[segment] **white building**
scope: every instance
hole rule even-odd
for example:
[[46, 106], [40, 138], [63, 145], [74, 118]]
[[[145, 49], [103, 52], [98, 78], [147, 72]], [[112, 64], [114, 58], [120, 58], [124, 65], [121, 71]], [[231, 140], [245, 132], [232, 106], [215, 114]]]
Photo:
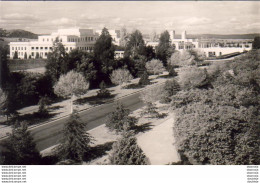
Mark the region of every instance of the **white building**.
[[[181, 51], [186, 50], [196, 49], [202, 51], [208, 57], [215, 57], [227, 54], [238, 52], [242, 53], [242, 52], [251, 50], [252, 48], [252, 43], [250, 43], [250, 40], [225, 40], [223, 44], [223, 40], [217, 40], [213, 39], [209, 40], [195, 39], [188, 39], [187, 36], [187, 32], [185, 31], [182, 32], [181, 37], [179, 40], [175, 34], [175, 33], [174, 29], [173, 31], [169, 31], [171, 43], [174, 46], [175, 50]], [[155, 49], [158, 46], [159, 42], [147, 42], [146, 44], [147, 46], [151, 46]]]
[[91, 29], [85, 29], [73, 28], [69, 29], [60, 29], [56, 32], [55, 32], [50, 35], [44, 35], [38, 36], [38, 40], [34, 41], [22, 42], [10, 42], [10, 58], [14, 58], [13, 57], [16, 51], [17, 53], [19, 58], [23, 59], [26, 53], [28, 59], [30, 55], [32, 57], [30, 58], [35, 58], [37, 54], [38, 55], [42, 58], [47, 58], [48, 52], [52, 51], [53, 43], [57, 38], [64, 46], [66, 51], [68, 52], [74, 49], [78, 48], [78, 49], [90, 52], [93, 50], [94, 46], [95, 43], [98, 38], [98, 34], [96, 33]]

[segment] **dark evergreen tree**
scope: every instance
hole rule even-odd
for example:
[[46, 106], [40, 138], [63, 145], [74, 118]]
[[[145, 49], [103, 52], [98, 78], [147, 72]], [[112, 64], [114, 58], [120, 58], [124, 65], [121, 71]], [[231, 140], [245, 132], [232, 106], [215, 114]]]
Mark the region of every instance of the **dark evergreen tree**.
[[171, 99], [173, 95], [174, 95], [181, 90], [180, 87], [180, 86], [176, 80], [172, 79], [173, 80], [167, 80], [164, 86], [162, 99], [160, 100], [164, 103], [168, 103], [171, 102]]
[[14, 126], [11, 134], [7, 135], [9, 136], [4, 145], [5, 152], [3, 152], [4, 160], [4, 164], [11, 165], [34, 165], [41, 164], [41, 157], [39, 152], [36, 148], [36, 144], [34, 143], [29, 131], [27, 130], [27, 126], [25, 123], [21, 123], [21, 125]]
[[68, 56], [62, 43], [56, 40], [54, 43], [52, 52], [48, 54], [47, 58], [46, 69], [46, 74], [50, 76], [52, 80], [52, 84], [54, 85], [54, 83], [58, 81], [59, 77], [63, 74], [65, 74], [68, 70], [67, 68]]
[[167, 61], [169, 57], [170, 59], [172, 52], [173, 54], [173, 50], [174, 51], [172, 46], [171, 45], [170, 36], [168, 31], [164, 31], [160, 36], [159, 41], [159, 46], [158, 44], [156, 55], [157, 53], [157, 58], [162, 61], [164, 66], [166, 67], [167, 65]]
[[111, 96], [111, 95], [110, 91], [106, 88], [106, 85], [104, 81], [103, 80], [100, 84], [100, 89], [97, 93], [97, 97], [103, 98], [107, 98]]
[[110, 163], [110, 164], [115, 165], [146, 165], [150, 163], [140, 147], [138, 146], [137, 141], [132, 132], [124, 132], [123, 135], [123, 137], [113, 144], [112, 152], [111, 153], [109, 157]]
[[67, 159], [77, 162], [81, 162], [83, 158], [84, 153], [88, 152], [88, 151], [93, 140], [93, 137], [92, 137], [87, 133], [86, 128], [86, 124], [81, 121], [80, 118], [77, 113], [72, 113], [68, 121], [65, 125], [63, 131], [63, 136], [61, 140], [59, 145], [55, 148], [55, 151], [60, 159], [61, 160], [69, 160]]
[[0, 89], [1, 87], [4, 91], [6, 87], [9, 80], [10, 71], [9, 70], [7, 63], [7, 49], [4, 49], [6, 48], [0, 46]]
[[256, 37], [255, 37], [252, 45], [253, 49], [260, 49], [260, 37], [258, 36]]
[[146, 72], [144, 72], [139, 81], [138, 84], [143, 86], [146, 85], [150, 84], [149, 77], [148, 73]]
[[96, 83], [98, 84], [102, 82], [100, 81], [104, 81], [107, 83], [111, 83], [109, 76], [111, 73], [113, 69], [114, 55], [115, 48], [113, 44], [112, 43], [112, 38], [108, 31], [108, 29], [104, 28], [103, 29], [101, 34], [99, 37], [96, 42], [94, 46], [94, 55], [95, 61], [94, 63], [97, 70], [97, 78]]
[[124, 128], [130, 129], [136, 125], [137, 121], [137, 120], [135, 117], [129, 116], [130, 112], [130, 110], [125, 108], [121, 103], [117, 103], [116, 106], [116, 110], [109, 114], [109, 115], [106, 121], [106, 125], [110, 130], [114, 130], [117, 132], [121, 132], [125, 129]]
[[138, 29], [131, 34], [128, 42], [127, 43], [125, 51], [125, 55], [126, 57], [130, 57], [134, 59], [138, 59], [141, 56], [145, 56], [145, 45], [142, 34]]
[[18, 59], [18, 52], [16, 50], [14, 53], [13, 59]]

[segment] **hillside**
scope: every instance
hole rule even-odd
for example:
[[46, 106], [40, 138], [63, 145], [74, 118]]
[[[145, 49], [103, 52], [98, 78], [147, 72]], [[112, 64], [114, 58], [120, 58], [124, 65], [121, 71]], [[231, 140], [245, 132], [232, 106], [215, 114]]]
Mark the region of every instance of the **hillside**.
[[260, 36], [260, 34], [259, 33], [256, 33], [252, 34], [231, 34], [227, 35], [213, 34], [191, 34], [186, 37], [191, 38], [201, 38], [214, 39], [212, 38], [217, 39], [253, 39], [257, 36]]
[[14, 38], [24, 38], [33, 39], [37, 39], [38, 35], [31, 32], [19, 29], [15, 29], [11, 30], [0, 30], [5, 32], [1, 33], [1, 34], [3, 37]]

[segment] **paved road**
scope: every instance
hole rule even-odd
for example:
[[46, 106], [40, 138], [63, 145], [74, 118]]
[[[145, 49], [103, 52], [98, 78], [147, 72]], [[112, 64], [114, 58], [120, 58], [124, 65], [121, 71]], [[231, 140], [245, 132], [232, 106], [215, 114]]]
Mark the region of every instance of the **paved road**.
[[[57, 144], [62, 135], [61, 132], [68, 118], [64, 118], [66, 119], [61, 119], [51, 123], [40, 126], [34, 129], [30, 130], [33, 137], [37, 145], [38, 150], [43, 150], [56, 144]], [[115, 104], [113, 103], [108, 103], [110, 104], [105, 104], [80, 113], [80, 117], [83, 121], [83, 122], [87, 123], [87, 130], [89, 130], [105, 123], [106, 118], [108, 114], [114, 110]], [[144, 103], [140, 100], [139, 95], [140, 97], [140, 93], [135, 93], [135, 94], [125, 97], [127, 98], [120, 99], [120, 101], [124, 106], [132, 111], [133, 111], [144, 106]]]

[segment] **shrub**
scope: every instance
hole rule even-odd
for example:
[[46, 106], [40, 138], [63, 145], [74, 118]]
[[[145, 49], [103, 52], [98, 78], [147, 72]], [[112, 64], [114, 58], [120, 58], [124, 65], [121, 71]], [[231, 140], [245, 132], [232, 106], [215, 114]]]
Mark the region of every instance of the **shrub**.
[[133, 77], [127, 69], [116, 69], [118, 70], [114, 70], [110, 76], [111, 81], [113, 84], [120, 85], [120, 86], [129, 81], [133, 79]]
[[97, 93], [97, 97], [103, 98], [107, 98], [111, 96], [111, 95], [110, 91], [106, 88], [106, 85], [104, 81], [102, 81], [99, 86], [100, 86], [100, 89]]
[[163, 72], [164, 71], [164, 67], [162, 62], [161, 61], [156, 59], [152, 59], [151, 61], [147, 62], [145, 66], [148, 72], [148, 73], [156, 75], [157, 74], [159, 74]]
[[141, 86], [150, 84], [149, 77], [147, 73], [148, 72], [144, 72], [141, 77], [138, 83], [138, 85], [142, 85]]
[[171, 101], [171, 97], [176, 94], [176, 93], [180, 91], [180, 86], [176, 80], [172, 79], [173, 80], [167, 80], [163, 88], [163, 94], [161, 100], [161, 102], [166, 103], [172, 102]]

